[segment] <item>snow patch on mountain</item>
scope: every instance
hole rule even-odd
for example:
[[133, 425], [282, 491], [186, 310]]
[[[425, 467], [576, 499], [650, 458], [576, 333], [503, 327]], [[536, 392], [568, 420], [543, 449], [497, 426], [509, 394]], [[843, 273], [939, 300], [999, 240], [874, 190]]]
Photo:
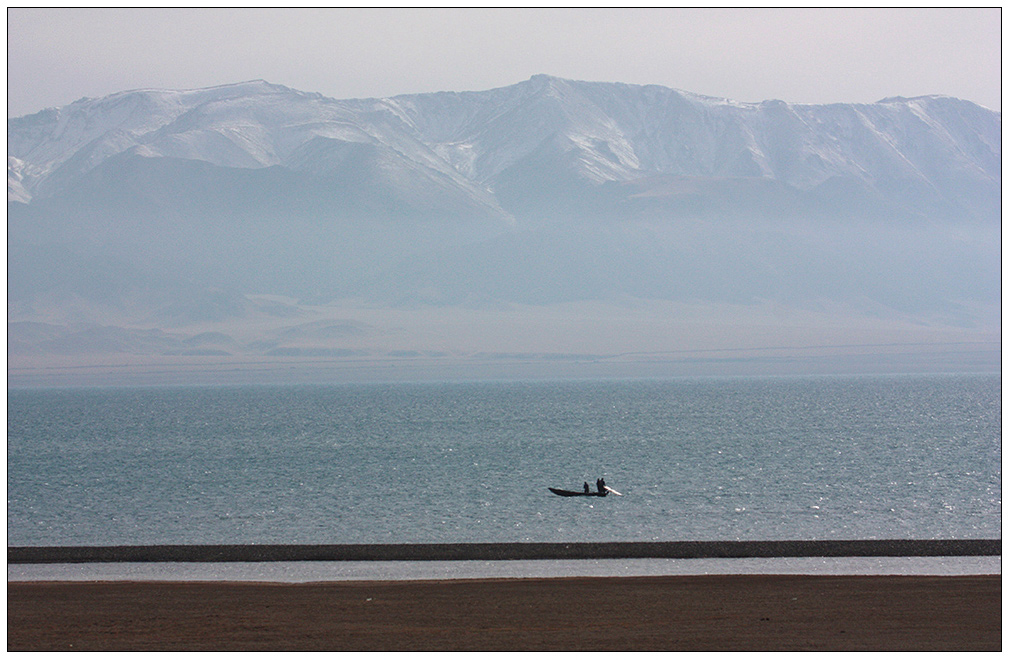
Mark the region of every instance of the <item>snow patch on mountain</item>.
[[31, 195], [25, 188], [23, 182], [25, 165], [23, 161], [12, 156], [8, 156], [8, 200], [27, 204], [31, 200]]

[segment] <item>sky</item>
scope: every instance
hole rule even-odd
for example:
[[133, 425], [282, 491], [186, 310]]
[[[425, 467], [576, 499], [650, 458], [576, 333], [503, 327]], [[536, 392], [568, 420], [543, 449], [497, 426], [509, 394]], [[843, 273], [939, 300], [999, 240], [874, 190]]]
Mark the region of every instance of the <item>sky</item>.
[[258, 79], [336, 98], [376, 97], [439, 91], [477, 91], [514, 84], [540, 73], [571, 79], [661, 85], [691, 92], [749, 102], [773, 99], [802, 103], [871, 102], [890, 96], [951, 95], [1001, 111], [1001, 9], [424, 9], [8, 9], [8, 117], [19, 116], [86, 98], [139, 88], [190, 89]]

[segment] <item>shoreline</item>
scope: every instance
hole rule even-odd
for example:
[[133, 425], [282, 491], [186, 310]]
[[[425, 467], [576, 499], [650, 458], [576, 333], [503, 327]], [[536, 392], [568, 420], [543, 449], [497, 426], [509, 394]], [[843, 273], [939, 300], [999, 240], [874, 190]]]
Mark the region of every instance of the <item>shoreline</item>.
[[321, 582], [294, 584], [227, 582], [120, 581], [114, 582], [8, 582], [8, 650], [307, 650], [356, 651], [709, 650], [1001, 650], [1001, 575], [933, 576], [703, 575], [691, 576], [528, 578], [389, 581]]
[[565, 543], [437, 543], [296, 545], [288, 544], [238, 545], [54, 546], [8, 546], [7, 564], [119, 562], [266, 562], [289, 561], [417, 561], [611, 559], [651, 559], [821, 557], [932, 557], [1001, 556], [1001, 539], [891, 539], [885, 540], [701, 541]]
[[141, 562], [50, 564], [8, 564], [8, 582], [90, 582], [106, 581], [153, 582], [168, 581], [292, 583], [368, 581], [406, 581], [523, 578], [689, 576], [705, 575], [934, 576], [1002, 575], [1001, 557], [860, 557], [852, 558], [655, 559], [442, 561], [240, 562]]

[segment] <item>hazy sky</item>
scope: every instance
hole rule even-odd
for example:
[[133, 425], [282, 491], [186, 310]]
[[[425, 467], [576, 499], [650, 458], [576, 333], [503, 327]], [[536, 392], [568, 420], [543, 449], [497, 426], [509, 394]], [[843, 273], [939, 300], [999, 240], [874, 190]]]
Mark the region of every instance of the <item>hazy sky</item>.
[[1001, 9], [822, 9], [457, 10], [374, 9], [284, 10], [224, 9], [8, 9], [8, 116], [18, 116], [79, 99], [139, 88], [198, 88], [258, 78], [335, 98], [383, 96], [419, 92], [481, 90], [513, 84], [540, 73], [581, 80], [654, 84], [747, 102], [775, 98], [795, 102], [869, 102], [896, 95], [948, 94], [1001, 110]]

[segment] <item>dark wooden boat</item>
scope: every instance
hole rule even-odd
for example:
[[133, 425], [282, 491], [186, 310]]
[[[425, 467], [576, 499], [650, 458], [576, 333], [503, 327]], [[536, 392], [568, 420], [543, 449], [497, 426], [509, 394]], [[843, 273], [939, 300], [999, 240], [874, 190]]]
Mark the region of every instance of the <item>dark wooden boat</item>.
[[583, 496], [605, 497], [608, 493], [607, 491], [600, 492], [592, 491], [587, 492], [583, 491], [572, 491], [554, 488], [547, 488], [553, 493], [562, 497]]
[[589, 496], [604, 497], [610, 494], [622, 496], [622, 494], [607, 486], [603, 486], [601, 491], [571, 491], [547, 487], [554, 494], [565, 497], [578, 496]]

